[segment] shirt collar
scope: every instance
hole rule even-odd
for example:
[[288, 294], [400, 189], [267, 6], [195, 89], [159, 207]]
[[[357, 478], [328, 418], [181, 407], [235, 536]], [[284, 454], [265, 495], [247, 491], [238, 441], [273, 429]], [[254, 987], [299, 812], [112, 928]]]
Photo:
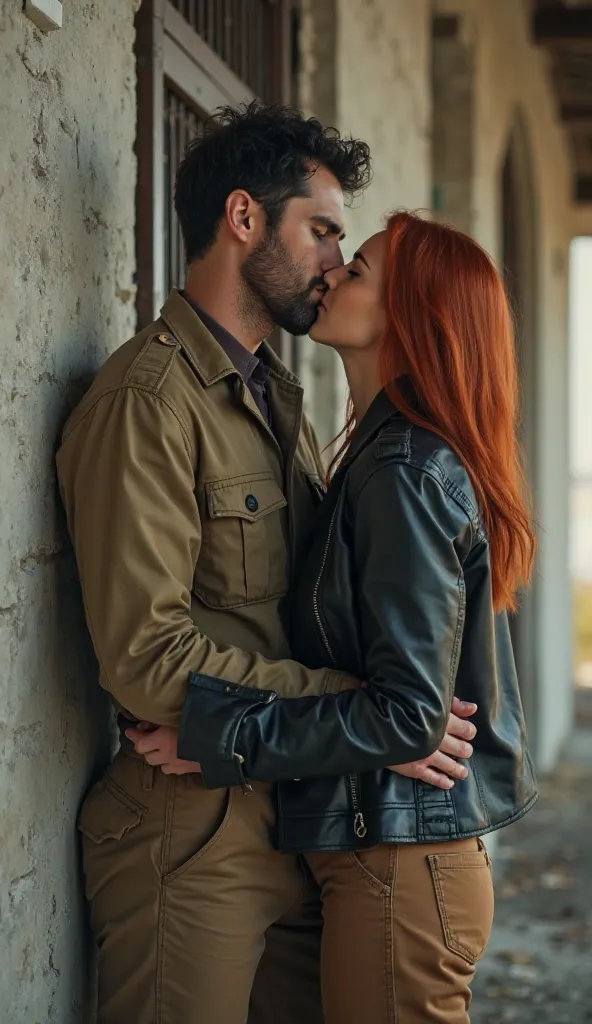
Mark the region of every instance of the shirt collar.
[[216, 320], [189, 297], [186, 292], [182, 292], [183, 297], [189, 303], [204, 325], [221, 347], [243, 379], [246, 384], [259, 368], [264, 369], [258, 356], [249, 352], [239, 341]]
[[[201, 320], [193, 307], [176, 288], [172, 289], [161, 310], [160, 318], [152, 327], [155, 331], [169, 330], [182, 348], [186, 357], [205, 386], [210, 386], [221, 379], [238, 371], [224, 350]], [[300, 381], [282, 362], [267, 342], [263, 342], [260, 348], [258, 357], [261, 368], [272, 375], [280, 387], [302, 391]]]

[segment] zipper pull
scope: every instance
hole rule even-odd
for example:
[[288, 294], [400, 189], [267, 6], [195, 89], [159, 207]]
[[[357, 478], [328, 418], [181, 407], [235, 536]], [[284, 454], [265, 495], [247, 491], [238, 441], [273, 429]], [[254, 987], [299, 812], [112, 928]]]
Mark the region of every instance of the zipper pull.
[[246, 777], [242, 766], [245, 762], [245, 758], [239, 753], [235, 752], [234, 756], [236, 760], [240, 781], [241, 788], [244, 795], [254, 790], [252, 786]]
[[367, 833], [367, 829], [363, 815], [361, 812], [355, 813], [354, 824], [354, 830], [357, 837], [361, 839], [365, 837]]

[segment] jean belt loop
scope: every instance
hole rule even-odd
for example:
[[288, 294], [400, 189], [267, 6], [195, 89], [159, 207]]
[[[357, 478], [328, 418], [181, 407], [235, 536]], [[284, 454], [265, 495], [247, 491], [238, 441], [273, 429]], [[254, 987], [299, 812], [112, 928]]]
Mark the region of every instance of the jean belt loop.
[[154, 781], [155, 767], [144, 762], [142, 769], [142, 790], [148, 792], [153, 790], [154, 786]]

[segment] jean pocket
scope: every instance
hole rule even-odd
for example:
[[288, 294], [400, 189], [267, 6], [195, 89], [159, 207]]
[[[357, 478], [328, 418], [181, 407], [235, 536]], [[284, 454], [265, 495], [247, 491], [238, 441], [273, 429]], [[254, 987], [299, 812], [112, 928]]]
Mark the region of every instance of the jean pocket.
[[176, 787], [173, 803], [168, 809], [169, 833], [167, 837], [168, 855], [162, 882], [168, 886], [174, 883], [188, 872], [209, 853], [225, 831], [230, 821], [234, 794], [234, 789], [207, 790], [199, 775], [188, 777], [191, 783], [186, 787]]
[[441, 923], [447, 948], [471, 964], [476, 964], [485, 951], [493, 924], [494, 901], [493, 884], [489, 859], [484, 847], [472, 852], [437, 854], [428, 856]]
[[392, 890], [395, 869], [396, 849], [394, 845], [385, 844], [350, 853], [350, 858], [361, 877], [383, 895], [389, 895]]

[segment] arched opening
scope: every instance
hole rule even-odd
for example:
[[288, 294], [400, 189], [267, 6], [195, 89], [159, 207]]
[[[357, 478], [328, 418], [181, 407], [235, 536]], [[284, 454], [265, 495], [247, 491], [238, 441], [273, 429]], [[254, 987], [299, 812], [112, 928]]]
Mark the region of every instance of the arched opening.
[[[521, 396], [520, 432], [525, 454], [527, 480], [536, 502], [536, 383], [537, 371], [536, 348], [536, 209], [531, 162], [526, 129], [521, 116], [517, 113], [512, 126], [501, 172], [501, 252], [504, 277], [515, 316], [517, 355]], [[511, 617], [511, 631], [531, 745], [536, 746], [537, 680], [536, 606], [536, 576], [531, 589], [522, 597], [519, 611]]]

